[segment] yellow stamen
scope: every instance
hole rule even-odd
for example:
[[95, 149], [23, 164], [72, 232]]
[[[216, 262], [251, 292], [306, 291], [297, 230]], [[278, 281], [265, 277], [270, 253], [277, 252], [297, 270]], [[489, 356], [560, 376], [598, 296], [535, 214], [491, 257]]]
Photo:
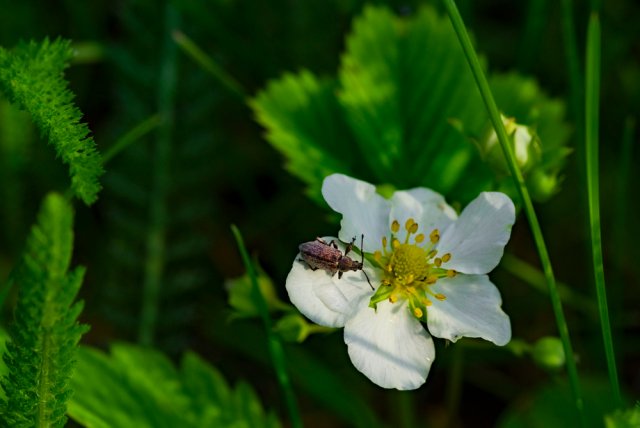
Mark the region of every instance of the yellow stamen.
[[415, 241], [416, 243], [420, 243], [423, 242], [425, 237], [424, 234], [420, 233], [415, 237]]
[[387, 243], [387, 238], [385, 235], [382, 239], [382, 245], [383, 249], [385, 249], [386, 251]]
[[422, 318], [423, 314], [423, 311], [419, 308], [414, 308], [413, 313], [416, 318]]
[[392, 247], [395, 249], [396, 249], [400, 246], [400, 242], [396, 239], [393, 239], [392, 243]]
[[432, 301], [428, 299], [425, 299], [425, 306], [427, 306], [427, 307], [432, 305]]
[[398, 296], [394, 294], [393, 294], [389, 296], [389, 299], [390, 303], [396, 303], [398, 299]]
[[440, 293], [436, 294], [435, 293], [434, 297], [439, 300], [442, 301], [446, 300], [446, 296]]
[[446, 271], [447, 277], [452, 278], [456, 276], [457, 272], [455, 270], [451, 269], [450, 269]]
[[417, 232], [419, 225], [417, 223], [413, 223], [411, 227], [408, 230], [409, 233], [412, 234]]
[[442, 256], [442, 261], [446, 263], [447, 262], [451, 259], [451, 255], [450, 253], [446, 253], [446, 254]]
[[441, 267], [443, 260], [440, 258], [436, 258], [434, 261], [435, 266], [439, 268]]
[[415, 222], [413, 218], [409, 218], [406, 222], [405, 225], [405, 229], [408, 231], [410, 231], [411, 227], [415, 224]]
[[432, 275], [431, 275], [426, 278], [425, 283], [430, 285], [435, 283], [436, 282], [438, 278], [436, 276]]
[[439, 241], [440, 237], [440, 235], [438, 229], [434, 229], [431, 233], [430, 235], [430, 239], [433, 244], [437, 243]]
[[391, 228], [392, 232], [397, 233], [399, 231], [400, 225], [398, 221], [396, 220], [395, 219], [392, 223]]
[[431, 250], [427, 255], [427, 259], [430, 259], [436, 256], [437, 254], [437, 250]]

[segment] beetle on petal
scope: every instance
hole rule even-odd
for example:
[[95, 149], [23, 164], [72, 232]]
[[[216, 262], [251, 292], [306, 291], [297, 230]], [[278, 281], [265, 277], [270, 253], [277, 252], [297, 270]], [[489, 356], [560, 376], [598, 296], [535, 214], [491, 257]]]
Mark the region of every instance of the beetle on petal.
[[362, 244], [364, 241], [364, 235], [362, 235], [361, 246], [362, 260], [359, 262], [348, 257], [348, 253], [352, 250], [356, 237], [348, 244], [344, 253], [340, 250], [334, 240], [327, 242], [318, 237], [316, 240], [303, 243], [299, 247], [301, 257], [301, 261], [305, 262], [312, 270], [322, 269], [333, 275], [338, 274], [338, 278], [341, 279], [344, 272], [353, 271], [362, 271], [366, 278], [372, 290], [374, 289], [367, 274], [363, 269], [364, 263], [364, 252], [362, 249]]

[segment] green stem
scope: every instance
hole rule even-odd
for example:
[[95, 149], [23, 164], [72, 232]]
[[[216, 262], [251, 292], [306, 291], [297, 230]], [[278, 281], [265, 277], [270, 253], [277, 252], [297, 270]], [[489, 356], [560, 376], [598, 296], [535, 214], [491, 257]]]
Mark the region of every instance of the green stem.
[[242, 236], [238, 228], [232, 224], [231, 229], [237, 243], [247, 273], [251, 280], [252, 286], [252, 299], [257, 303], [268, 340], [268, 347], [276, 373], [278, 381], [285, 397], [285, 402], [289, 413], [291, 424], [294, 428], [300, 428], [303, 426], [296, 400], [287, 370], [284, 352], [282, 345], [277, 335], [273, 332], [272, 323], [267, 303], [259, 288], [258, 278], [252, 263], [246, 250]]
[[600, 216], [599, 185], [599, 100], [600, 78], [600, 25], [597, 13], [592, 13], [589, 23], [587, 39], [586, 66], [586, 83], [585, 90], [586, 94], [585, 117], [586, 127], [585, 131], [586, 139], [586, 163], [589, 209], [589, 217], [594, 276], [603, 338], [610, 382], [613, 394], [614, 401], [620, 408], [622, 404], [609, 317], [605, 284], [602, 250]]
[[103, 155], [103, 165], [107, 163], [130, 145], [136, 142], [144, 136], [162, 124], [160, 116], [156, 114], [148, 118], [141, 122], [128, 132], [117, 140], [112, 146], [107, 149]]
[[152, 186], [150, 197], [150, 207], [149, 228], [147, 236], [141, 319], [139, 330], [139, 342], [144, 345], [150, 345], [154, 342], [155, 328], [158, 315], [161, 285], [164, 273], [167, 218], [167, 197], [169, 189], [170, 175], [171, 142], [174, 125], [174, 114], [173, 107], [177, 82], [177, 49], [170, 36], [170, 32], [179, 25], [179, 14], [169, 1], [165, 5], [165, 33], [158, 91], [158, 108], [162, 123], [158, 130], [153, 167]]
[[521, 200], [523, 208], [529, 222], [537, 250], [539, 254], [546, 280], [559, 334], [562, 341], [566, 359], [567, 370], [575, 403], [582, 426], [586, 425], [583, 402], [575, 359], [571, 343], [568, 329], [549, 256], [542, 232], [528, 191], [521, 172], [517, 166], [516, 160], [494, 99], [476, 53], [472, 45], [465, 27], [453, 0], [443, 0], [453, 26], [457, 34], [470, 66], [502, 148]]
[[225, 87], [237, 96], [244, 100], [246, 97], [246, 93], [241, 84], [221, 67], [192, 40], [181, 31], [175, 30], [173, 33], [173, 38], [176, 44], [201, 67], [208, 72]]

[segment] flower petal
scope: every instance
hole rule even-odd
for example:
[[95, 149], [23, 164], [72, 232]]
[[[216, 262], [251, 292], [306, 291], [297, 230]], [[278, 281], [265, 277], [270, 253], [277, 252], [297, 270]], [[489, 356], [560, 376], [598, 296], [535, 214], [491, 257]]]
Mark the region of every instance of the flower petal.
[[504, 252], [504, 247], [509, 240], [512, 226], [515, 220], [515, 208], [510, 198], [501, 192], [483, 192], [464, 209], [457, 221], [450, 226], [442, 233], [437, 249], [440, 255], [448, 253], [452, 255], [451, 260], [442, 267], [469, 274], [481, 274], [488, 273], [497, 266]]
[[432, 305], [427, 308], [427, 322], [430, 333], [434, 336], [450, 340], [455, 343], [461, 336], [472, 337], [479, 337], [492, 342], [500, 346], [505, 345], [511, 338], [511, 329], [509, 317], [501, 310], [501, 297], [499, 291], [486, 275], [459, 275], [452, 278], [445, 278], [437, 281], [431, 289], [436, 293], [441, 293], [447, 297], [442, 301], [434, 299]]
[[346, 323], [344, 333], [345, 342], [348, 346], [348, 352], [354, 366], [376, 384], [384, 388], [393, 388], [401, 390], [415, 389], [424, 383], [436, 354], [432, 339], [417, 319], [410, 314], [406, 302], [393, 304], [386, 301], [378, 304], [377, 311], [368, 307], [368, 302], [364, 301], [362, 306]]
[[[322, 269], [312, 270], [301, 258], [299, 253], [293, 263], [292, 268], [286, 280], [286, 288], [290, 299], [300, 312], [312, 321], [318, 324], [330, 327], [343, 327], [348, 317], [358, 306], [360, 300], [370, 297], [373, 293], [363, 273], [352, 271], [344, 273], [341, 279]], [[365, 269], [374, 284], [378, 284], [376, 271], [369, 266], [365, 260]], [[327, 242], [335, 240], [340, 250], [344, 252], [345, 248], [344, 244], [331, 237], [321, 238]]]
[[[407, 219], [412, 218], [419, 226], [419, 232], [428, 236], [435, 228], [442, 232], [457, 218], [456, 212], [446, 202], [443, 196], [436, 192], [426, 188], [416, 188], [405, 191], [398, 191], [394, 193], [391, 199], [391, 210], [389, 223], [397, 219], [403, 228]], [[402, 240], [404, 236], [401, 234], [398, 238]]]
[[364, 233], [364, 242], [363, 246], [367, 252], [372, 252], [381, 247], [381, 238], [388, 234], [388, 222], [390, 203], [377, 193], [374, 186], [366, 182], [340, 174], [333, 174], [325, 178], [322, 188], [322, 194], [329, 206], [335, 211], [342, 214], [341, 227], [339, 234], [340, 239], [346, 242], [350, 242], [356, 236], [356, 243], [360, 245], [360, 236]]

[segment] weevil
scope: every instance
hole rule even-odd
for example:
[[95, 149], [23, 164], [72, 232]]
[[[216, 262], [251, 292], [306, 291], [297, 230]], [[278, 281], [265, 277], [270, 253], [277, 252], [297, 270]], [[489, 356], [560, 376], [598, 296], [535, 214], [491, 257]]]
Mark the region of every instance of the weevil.
[[344, 272], [353, 271], [362, 271], [366, 278], [372, 290], [374, 289], [367, 274], [363, 269], [364, 263], [364, 252], [362, 249], [364, 235], [362, 235], [361, 242], [361, 247], [362, 260], [359, 262], [348, 257], [348, 253], [352, 250], [356, 237], [348, 244], [344, 253], [340, 251], [334, 239], [328, 243], [319, 237], [316, 240], [303, 243], [299, 245], [300, 254], [302, 258], [298, 260], [305, 262], [312, 270], [322, 269], [333, 275], [338, 274], [338, 278], [341, 278]]

